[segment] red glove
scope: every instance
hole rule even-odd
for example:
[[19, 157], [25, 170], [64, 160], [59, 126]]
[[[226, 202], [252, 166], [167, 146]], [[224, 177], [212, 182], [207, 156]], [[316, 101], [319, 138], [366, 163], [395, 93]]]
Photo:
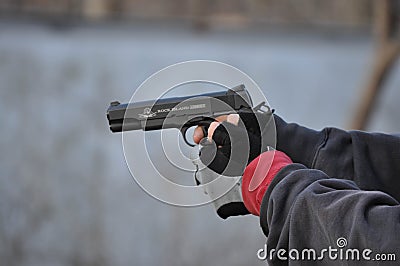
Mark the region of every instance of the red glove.
[[251, 213], [258, 216], [260, 215], [260, 208], [263, 197], [269, 185], [272, 181], [276, 174], [284, 167], [288, 165], [293, 163], [291, 159], [284, 153], [280, 151], [275, 150], [273, 151], [268, 151], [263, 153], [254, 159], [245, 169], [242, 179], [242, 186], [241, 186], [243, 201], [245, 206], [248, 210]]

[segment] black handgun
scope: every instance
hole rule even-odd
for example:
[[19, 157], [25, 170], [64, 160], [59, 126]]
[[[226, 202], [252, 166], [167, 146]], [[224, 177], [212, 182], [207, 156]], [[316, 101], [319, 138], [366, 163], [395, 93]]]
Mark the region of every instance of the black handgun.
[[177, 128], [182, 132], [184, 141], [191, 146], [195, 146], [186, 139], [186, 133], [189, 128], [195, 126], [201, 126], [206, 137], [208, 127], [218, 116], [236, 113], [240, 110], [252, 112], [253, 103], [244, 85], [240, 85], [229, 90], [184, 97], [162, 98], [155, 101], [145, 101], [126, 104], [122, 104], [118, 101], [112, 102], [107, 110], [107, 118], [112, 132], [118, 132], [142, 129], [146, 131], [163, 129], [164, 128]]

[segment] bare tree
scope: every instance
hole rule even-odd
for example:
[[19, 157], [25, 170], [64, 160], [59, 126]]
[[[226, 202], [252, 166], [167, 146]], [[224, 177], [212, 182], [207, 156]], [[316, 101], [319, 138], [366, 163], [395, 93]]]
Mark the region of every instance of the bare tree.
[[400, 11], [400, 0], [381, 0], [379, 1], [374, 1], [375, 20], [374, 18], [376, 48], [374, 53], [374, 59], [370, 75], [368, 77], [366, 86], [359, 103], [354, 117], [350, 127], [353, 129], [357, 129], [362, 130], [366, 127], [375, 103], [378, 96], [384, 87], [384, 83], [388, 76], [393, 65], [400, 53], [400, 42], [398, 36], [399, 19], [398, 14]]

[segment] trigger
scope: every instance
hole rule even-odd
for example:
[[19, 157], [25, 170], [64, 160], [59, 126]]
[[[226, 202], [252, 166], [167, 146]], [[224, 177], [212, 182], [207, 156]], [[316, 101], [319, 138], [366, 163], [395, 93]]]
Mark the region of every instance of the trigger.
[[199, 123], [199, 127], [201, 128], [203, 135], [203, 136], [205, 139], [208, 135], [208, 129], [211, 123], [215, 121], [214, 119], [208, 119], [210, 120], [202, 121], [203, 122]]
[[182, 135], [185, 142], [185, 143], [191, 147], [195, 147], [195, 145], [189, 142], [186, 137], [186, 133], [189, 128], [190, 127], [182, 127], [181, 130]]
[[200, 126], [200, 127], [202, 130], [203, 136], [206, 137], [208, 136], [208, 125], [207, 127], [205, 126]]

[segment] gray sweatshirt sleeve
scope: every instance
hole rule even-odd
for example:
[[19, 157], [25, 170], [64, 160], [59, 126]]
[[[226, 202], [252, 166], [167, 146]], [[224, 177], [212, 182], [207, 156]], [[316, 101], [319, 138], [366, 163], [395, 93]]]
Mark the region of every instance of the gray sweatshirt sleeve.
[[[261, 206], [260, 215], [260, 221], [263, 231], [267, 236], [267, 255], [270, 265], [378, 265], [377, 261], [372, 261], [377, 253], [392, 254], [396, 257], [397, 261], [385, 262], [381, 265], [398, 265], [400, 258], [400, 206], [397, 200], [385, 193], [378, 191], [365, 191], [360, 189], [354, 181], [342, 179], [330, 178], [322, 171], [308, 168], [299, 164], [292, 164], [282, 169], [273, 180], [264, 196]], [[290, 260], [289, 253], [293, 249], [298, 250], [300, 259], [303, 250], [307, 250], [305, 254], [306, 261], [296, 260], [296, 253], [292, 253], [294, 260]], [[352, 260], [352, 252], [346, 253], [348, 249], [358, 249], [360, 260]], [[282, 255], [288, 257], [285, 261], [277, 258], [279, 248], [287, 251]], [[337, 259], [329, 259], [329, 247], [336, 250]], [[339, 238], [348, 242], [343, 246], [337, 245]], [[311, 249], [315, 250], [315, 261], [312, 253], [308, 255]], [[362, 254], [363, 250], [367, 250], [365, 259]], [[341, 249], [343, 258], [339, 258]], [[399, 178], [400, 174], [395, 175]], [[323, 249], [327, 249], [324, 253]]]
[[286, 153], [294, 162], [304, 164], [307, 168], [318, 169], [324, 172], [329, 176], [341, 179], [346, 179], [354, 181], [360, 189], [367, 190], [378, 190], [387, 193], [400, 201], [400, 136], [376, 133], [369, 133], [358, 131], [346, 131], [335, 128], [326, 128], [320, 131], [312, 130], [293, 123], [286, 123], [280, 116], [274, 115], [277, 135], [277, 149]]

